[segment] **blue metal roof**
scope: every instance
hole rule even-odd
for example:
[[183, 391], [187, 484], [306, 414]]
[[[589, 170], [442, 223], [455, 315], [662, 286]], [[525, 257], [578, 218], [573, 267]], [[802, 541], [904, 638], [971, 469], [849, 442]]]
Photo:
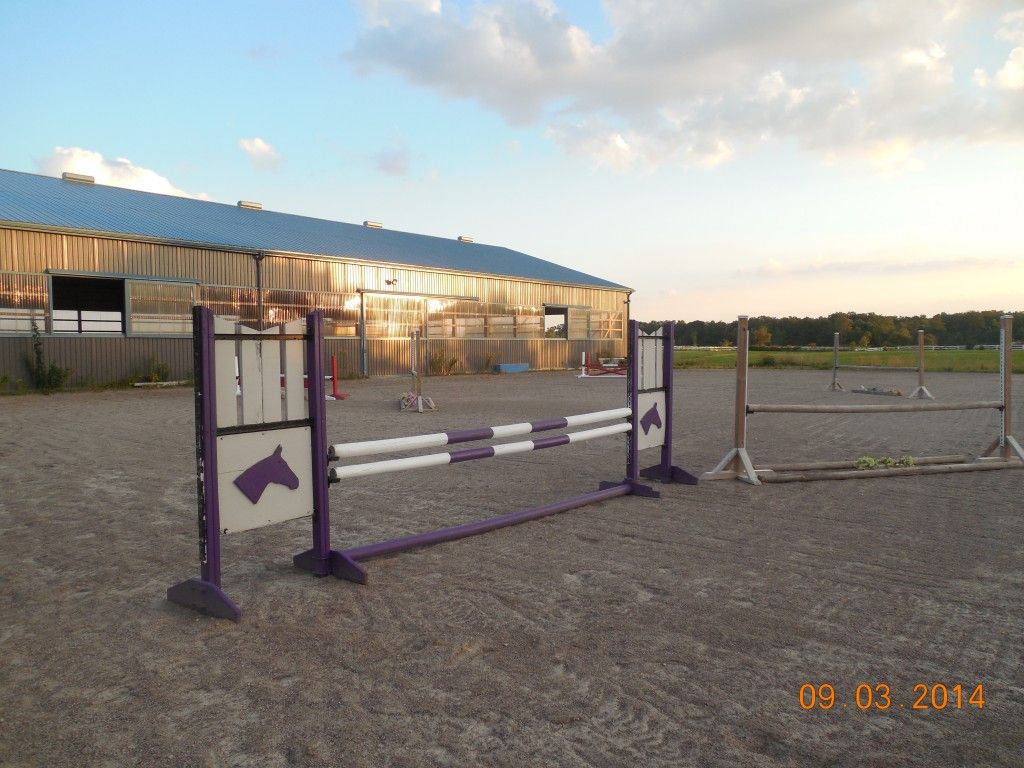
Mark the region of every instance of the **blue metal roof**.
[[473, 243], [262, 210], [248, 210], [236, 206], [73, 181], [0, 169], [0, 221], [126, 236], [134, 236], [217, 247], [290, 252], [522, 278], [533, 280], [620, 289], [624, 286], [503, 247]]

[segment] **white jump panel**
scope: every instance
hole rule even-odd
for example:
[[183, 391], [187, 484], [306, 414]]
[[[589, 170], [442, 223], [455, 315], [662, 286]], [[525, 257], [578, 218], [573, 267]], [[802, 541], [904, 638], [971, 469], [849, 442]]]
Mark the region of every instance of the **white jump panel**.
[[[235, 341], [231, 340], [215, 340], [214, 345], [214, 371], [216, 382], [216, 396], [217, 428], [238, 425], [238, 405], [236, 395]], [[220, 317], [214, 317], [214, 334], [234, 334], [236, 325], [232, 322]]]
[[[303, 344], [295, 342], [285, 342], [283, 358], [286, 416], [287, 420], [295, 420], [307, 417], [305, 401], [303, 366]], [[296, 334], [305, 332], [305, 323], [301, 320], [297, 320], [283, 326], [281, 332], [288, 334]]]
[[[252, 424], [264, 422], [263, 413], [263, 390], [259, 349], [255, 341], [251, 342], [246, 339], [238, 341], [239, 373], [240, 377], [242, 424]], [[254, 329], [240, 325], [236, 327], [238, 333], [257, 336], [259, 332]]]
[[[281, 342], [269, 340], [257, 342], [261, 380], [263, 421], [272, 422], [282, 420], [282, 402], [280, 385], [281, 369]], [[278, 334], [277, 328], [268, 333]]]
[[638, 338], [637, 351], [639, 359], [639, 378], [638, 387], [640, 391], [660, 388], [664, 386], [664, 351], [665, 341], [661, 338], [648, 337], [641, 333]]
[[311, 439], [309, 426], [253, 433], [221, 436], [217, 438], [220, 518], [221, 533], [248, 530], [283, 521], [313, 515]]
[[665, 391], [655, 391], [638, 393], [638, 431], [636, 437], [638, 450], [663, 446], [665, 441], [666, 405]]

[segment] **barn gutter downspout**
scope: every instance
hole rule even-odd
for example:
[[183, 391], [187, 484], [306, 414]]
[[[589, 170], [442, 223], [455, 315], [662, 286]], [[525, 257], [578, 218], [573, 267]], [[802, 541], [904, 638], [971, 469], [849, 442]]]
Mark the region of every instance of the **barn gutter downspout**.
[[365, 377], [369, 377], [368, 364], [368, 356], [366, 326], [366, 311], [365, 307], [366, 299], [366, 294], [363, 290], [359, 290], [359, 295], [360, 299], [359, 310], [360, 348], [360, 367], [361, 375]]
[[259, 320], [259, 330], [262, 332], [265, 328], [264, 297], [263, 292], [263, 272], [262, 268], [263, 262], [267, 255], [265, 251], [260, 251], [253, 255], [255, 266], [255, 278], [257, 297], [257, 309]]

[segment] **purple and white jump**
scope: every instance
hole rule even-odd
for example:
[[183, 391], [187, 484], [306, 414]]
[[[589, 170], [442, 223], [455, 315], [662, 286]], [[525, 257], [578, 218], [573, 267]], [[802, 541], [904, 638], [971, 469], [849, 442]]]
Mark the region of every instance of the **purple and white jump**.
[[[639, 478], [694, 484], [697, 478], [672, 464], [673, 410], [673, 323], [664, 324], [659, 333], [644, 335], [635, 321], [629, 322], [627, 400], [625, 407], [550, 419], [413, 436], [326, 445], [323, 382], [323, 318], [320, 312], [310, 313], [303, 329], [295, 325], [259, 332], [229, 324], [199, 306], [193, 311], [196, 370], [196, 417], [201, 575], [169, 588], [168, 599], [209, 614], [238, 620], [241, 612], [220, 588], [220, 535], [304, 516], [312, 516], [312, 547], [293, 558], [296, 567], [365, 584], [367, 573], [358, 561], [470, 536], [625, 495], [660, 496]], [[351, 482], [361, 477], [461, 463], [565, 446], [616, 435], [628, 436], [624, 479], [600, 483], [597, 491], [488, 519], [338, 551], [330, 548], [328, 483]], [[496, 440], [579, 427], [592, 427], [557, 435], [435, 453], [348, 464], [342, 460], [371, 455], [429, 449], [470, 442]], [[243, 378], [241, 397], [236, 399], [232, 360], [236, 350], [243, 364], [262, 374]], [[641, 471], [638, 453], [649, 448], [660, 448], [660, 462]], [[287, 387], [282, 404], [278, 377], [280, 364]], [[302, 395], [302, 362], [309, 381], [308, 398]]]

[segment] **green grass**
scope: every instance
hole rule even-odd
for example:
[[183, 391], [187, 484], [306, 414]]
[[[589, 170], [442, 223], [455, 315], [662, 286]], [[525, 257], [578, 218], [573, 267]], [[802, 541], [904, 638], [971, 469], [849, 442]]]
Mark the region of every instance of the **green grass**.
[[[946, 372], [998, 372], [999, 356], [997, 350], [939, 350], [925, 352], [925, 371]], [[832, 349], [824, 349], [816, 351], [754, 351], [750, 353], [750, 367], [830, 370], [832, 365]], [[736, 364], [736, 350], [675, 350], [675, 366], [679, 368], [712, 369], [723, 369], [734, 368]], [[917, 354], [915, 350], [863, 352], [840, 351], [840, 363], [852, 365], [897, 366], [916, 366]], [[1012, 368], [1014, 373], [1024, 373], [1024, 351], [1014, 351], [1012, 357]]]

